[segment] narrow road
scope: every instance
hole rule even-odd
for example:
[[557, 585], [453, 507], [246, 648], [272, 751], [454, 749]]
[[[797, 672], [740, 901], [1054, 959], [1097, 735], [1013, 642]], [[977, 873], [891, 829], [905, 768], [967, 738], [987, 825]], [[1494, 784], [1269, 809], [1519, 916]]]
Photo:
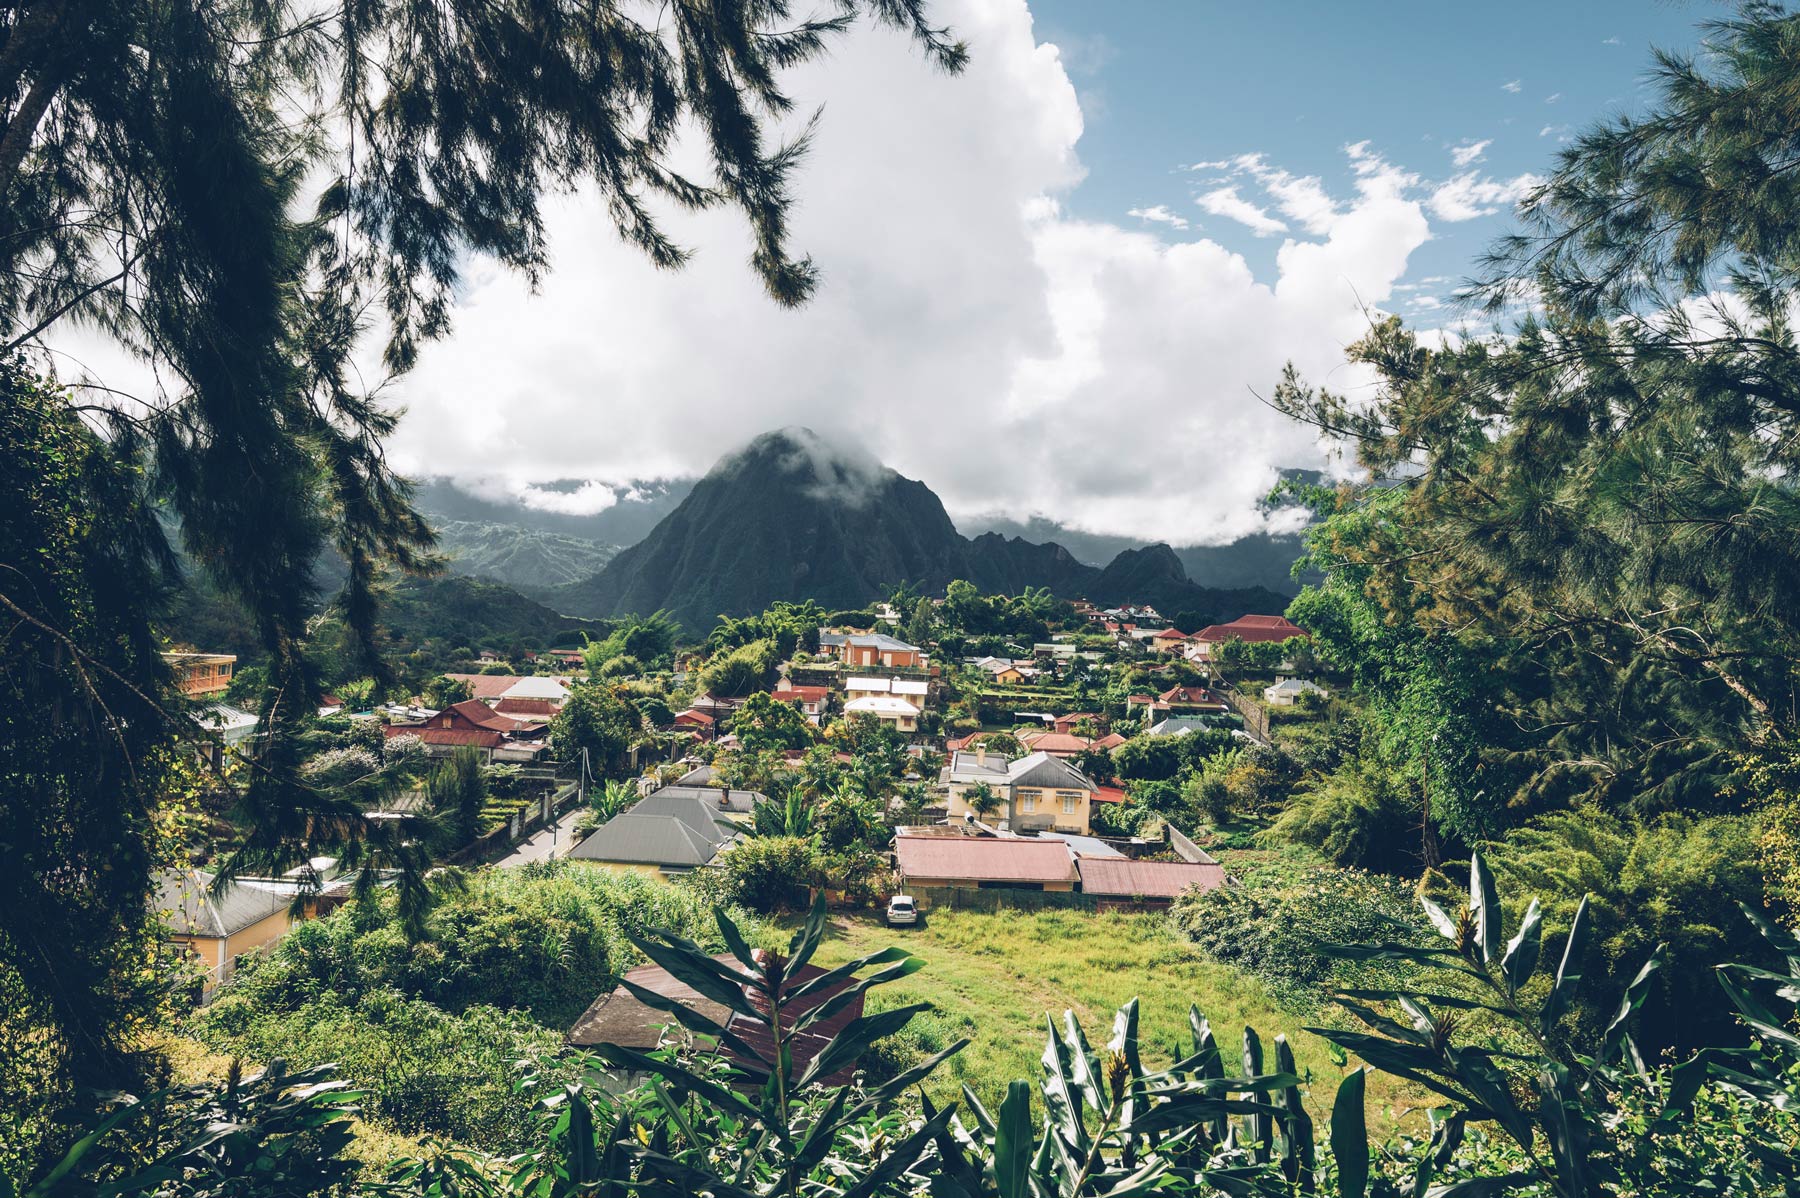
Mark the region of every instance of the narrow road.
[[512, 852], [493, 863], [502, 867], [513, 866], [565, 856], [574, 842], [573, 829], [575, 822], [585, 808], [575, 805], [562, 814], [555, 823], [542, 829], [515, 847]]

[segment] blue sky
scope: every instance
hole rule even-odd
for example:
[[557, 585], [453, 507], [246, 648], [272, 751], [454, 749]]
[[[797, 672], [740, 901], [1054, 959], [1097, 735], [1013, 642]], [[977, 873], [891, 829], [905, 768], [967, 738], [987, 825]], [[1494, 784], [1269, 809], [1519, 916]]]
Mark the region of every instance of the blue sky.
[[[1193, 198], [1216, 173], [1183, 171], [1185, 165], [1257, 152], [1292, 175], [1318, 175], [1333, 194], [1350, 190], [1344, 145], [1367, 140], [1374, 152], [1428, 177], [1453, 172], [1450, 148], [1486, 140], [1482, 171], [1501, 178], [1547, 171], [1561, 137], [1605, 115], [1641, 106], [1652, 46], [1687, 52], [1699, 43], [1698, 23], [1727, 14], [1724, 4], [1611, 0], [1497, 5], [1444, 1], [1222, 3], [1218, 0], [1031, 0], [1037, 36], [1064, 49], [1064, 64], [1079, 92], [1086, 126], [1078, 148], [1088, 176], [1063, 199], [1073, 215], [1121, 222], [1130, 210], [1162, 206], [1190, 221], [1190, 230], [1163, 229], [1168, 237], [1207, 236], [1243, 254], [1259, 272], [1269, 267], [1282, 236], [1257, 237], [1241, 224], [1198, 210]], [[1460, 276], [1505, 221], [1498, 217], [1433, 225], [1432, 240], [1413, 254], [1411, 276]]]

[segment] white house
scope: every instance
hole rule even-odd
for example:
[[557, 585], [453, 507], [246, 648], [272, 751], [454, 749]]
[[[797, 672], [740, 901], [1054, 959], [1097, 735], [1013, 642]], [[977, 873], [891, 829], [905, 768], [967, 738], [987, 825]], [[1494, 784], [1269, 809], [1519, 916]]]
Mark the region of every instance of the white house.
[[1325, 689], [1309, 680], [1292, 677], [1281, 679], [1263, 690], [1263, 697], [1266, 704], [1275, 707], [1285, 707], [1297, 705], [1302, 696], [1309, 694], [1326, 695]]

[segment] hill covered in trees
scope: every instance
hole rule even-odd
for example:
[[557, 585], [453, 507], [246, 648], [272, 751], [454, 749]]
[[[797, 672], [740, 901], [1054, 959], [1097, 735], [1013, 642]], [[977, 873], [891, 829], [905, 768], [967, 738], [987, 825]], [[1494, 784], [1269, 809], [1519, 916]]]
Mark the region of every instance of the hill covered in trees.
[[549, 592], [547, 600], [570, 614], [594, 617], [668, 610], [692, 628], [706, 627], [718, 614], [745, 615], [781, 600], [814, 600], [829, 608], [858, 608], [903, 582], [931, 592], [960, 577], [989, 592], [1015, 593], [1029, 586], [1043, 586], [1060, 596], [1102, 603], [1137, 602], [1222, 620], [1255, 610], [1280, 611], [1289, 597], [1262, 587], [1223, 590], [1201, 586], [1188, 577], [1174, 551], [1162, 545], [1121, 553], [1104, 570], [1079, 561], [1063, 547], [989, 533], [971, 540], [960, 534], [936, 495], [922, 482], [905, 478], [874, 460], [830, 445], [808, 430], [785, 430], [764, 435], [719, 463], [643, 541], [621, 552], [592, 578]]

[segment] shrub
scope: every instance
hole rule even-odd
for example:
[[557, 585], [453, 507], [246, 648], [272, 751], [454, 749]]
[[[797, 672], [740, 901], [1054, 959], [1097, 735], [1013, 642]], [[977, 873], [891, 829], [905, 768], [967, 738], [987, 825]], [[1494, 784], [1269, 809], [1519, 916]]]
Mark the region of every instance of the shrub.
[[735, 901], [752, 910], [767, 912], [796, 907], [805, 904], [808, 889], [819, 883], [820, 867], [811, 840], [796, 836], [760, 836], [738, 844], [725, 854], [723, 865]]
[[1326, 988], [1387, 985], [1406, 972], [1406, 967], [1388, 963], [1362, 964], [1334, 960], [1318, 951], [1318, 944], [1397, 940], [1422, 942], [1425, 929], [1410, 888], [1398, 880], [1359, 871], [1318, 867], [1306, 870], [1289, 883], [1266, 886], [1228, 886], [1178, 897], [1168, 917], [1208, 958], [1244, 969], [1265, 980], [1282, 1000], [1303, 1011], [1317, 1007]]
[[1338, 866], [1394, 873], [1416, 872], [1419, 862], [1417, 858], [1419, 806], [1400, 784], [1376, 767], [1356, 761], [1294, 793], [1280, 817], [1257, 839], [1260, 844], [1298, 844], [1311, 847]]

